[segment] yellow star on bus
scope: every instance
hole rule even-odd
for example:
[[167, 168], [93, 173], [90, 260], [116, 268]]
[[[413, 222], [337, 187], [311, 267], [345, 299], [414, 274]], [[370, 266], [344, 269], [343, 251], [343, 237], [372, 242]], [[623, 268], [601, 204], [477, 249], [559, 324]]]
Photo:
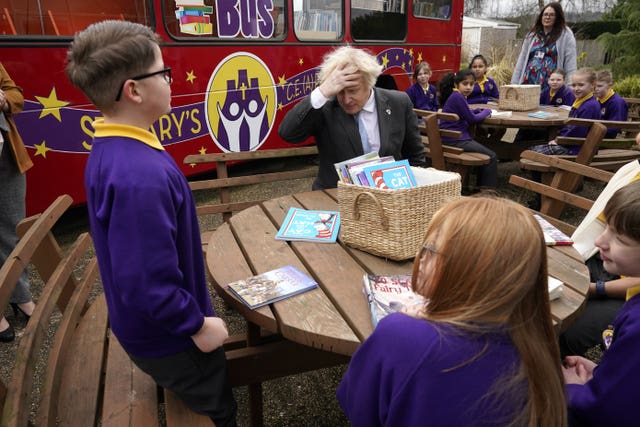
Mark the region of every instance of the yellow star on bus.
[[193, 84], [194, 80], [198, 77], [194, 74], [194, 71], [192, 70], [188, 72], [187, 71], [187, 75], [186, 80], [191, 83]]
[[418, 63], [422, 62], [422, 52], [419, 52], [418, 55], [417, 61]]
[[57, 118], [58, 121], [62, 121], [60, 112], [60, 108], [64, 107], [70, 103], [68, 102], [58, 100], [55, 87], [53, 87], [48, 97], [34, 96], [40, 102], [43, 107], [39, 117], [40, 119], [50, 114]]
[[51, 150], [50, 148], [46, 147], [46, 144], [44, 140], [43, 140], [41, 144], [34, 144], [34, 147], [36, 147], [36, 151], [35, 156], [41, 155], [44, 158], [46, 158], [46, 152]]
[[283, 75], [278, 77], [279, 80], [278, 85], [280, 85], [283, 89], [287, 82], [287, 81], [284, 74]]
[[207, 149], [205, 147], [201, 147], [199, 151], [200, 154], [202, 155], [206, 154]]
[[383, 54], [382, 61], [383, 69], [386, 69], [388, 65], [389, 61], [387, 54], [385, 54], [384, 56]]

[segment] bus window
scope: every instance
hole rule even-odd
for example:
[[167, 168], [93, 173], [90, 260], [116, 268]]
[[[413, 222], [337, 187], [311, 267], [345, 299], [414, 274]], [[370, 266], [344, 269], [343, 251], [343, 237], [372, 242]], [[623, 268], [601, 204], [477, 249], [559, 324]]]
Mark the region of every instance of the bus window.
[[316, 41], [337, 40], [342, 38], [342, 1], [336, 0], [294, 0], [294, 25], [296, 37], [300, 40], [305, 41]]
[[413, 7], [413, 12], [416, 17], [421, 17], [441, 19], [449, 19], [451, 16], [451, 6], [452, 0], [434, 0], [430, 1], [422, 0], [415, 0]]
[[92, 23], [109, 19], [127, 20], [150, 26], [150, 9], [149, 0], [116, 0], [101, 3], [100, 7], [96, 7], [96, 3], [85, 0], [0, 0], [0, 13], [2, 20], [2, 34], [11, 35], [37, 35], [60, 36], [72, 36]]
[[163, 0], [164, 20], [167, 32], [177, 38], [204, 38], [210, 40], [211, 38], [244, 41], [283, 39], [285, 34], [285, 23], [286, 13], [284, 0], [263, 0], [241, 1], [217, 0]]
[[406, 0], [353, 0], [351, 7], [351, 30], [354, 40], [362, 41], [365, 40], [393, 40], [401, 41], [406, 38], [407, 31]]

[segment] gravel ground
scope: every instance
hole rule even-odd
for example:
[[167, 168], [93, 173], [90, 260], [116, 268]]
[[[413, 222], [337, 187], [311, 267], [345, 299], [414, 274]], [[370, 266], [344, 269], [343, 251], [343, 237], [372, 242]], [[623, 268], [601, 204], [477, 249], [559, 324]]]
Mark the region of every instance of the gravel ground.
[[[335, 391], [346, 368], [345, 365], [266, 382], [263, 386], [264, 406], [264, 420], [266, 426], [345, 426], [349, 425], [335, 398]], [[310, 190], [312, 179], [298, 179], [285, 186], [263, 184], [246, 187], [233, 193], [234, 200], [246, 200], [269, 197]], [[73, 241], [78, 234], [88, 229], [88, 225], [85, 208], [75, 208], [65, 215], [54, 231], [63, 247]], [[23, 319], [14, 319], [12, 311], [8, 308], [4, 314], [15, 327], [18, 338], [12, 343], [0, 343], [0, 377], [6, 384], [10, 377], [17, 343], [23, 332], [25, 323]], [[517, 162], [500, 162], [499, 167], [499, 181], [498, 194], [523, 203], [530, 198], [530, 194], [508, 184], [510, 174], [521, 174]], [[231, 334], [244, 332], [245, 323], [239, 314], [224, 304], [212, 289], [212, 298], [216, 312], [228, 323]], [[233, 171], [238, 174], [254, 170], [258, 167], [273, 170], [296, 167], [309, 162], [309, 160], [294, 159], [286, 161], [238, 166]], [[238, 422], [240, 426], [248, 425], [248, 407], [246, 387], [239, 387], [233, 390], [239, 405]], [[561, 219], [576, 226], [585, 214], [580, 210], [568, 208]], [[602, 185], [587, 181], [581, 194], [593, 199], [601, 190]], [[35, 274], [31, 274], [32, 280], [32, 293], [36, 302], [43, 286]], [[200, 226], [204, 230], [216, 227], [220, 222], [220, 218], [203, 218]], [[197, 203], [203, 203], [216, 197], [215, 192], [207, 194], [196, 194]], [[591, 353], [592, 358], [598, 359], [600, 353], [595, 350]], [[94, 293], [99, 293], [101, 289], [96, 289]]]

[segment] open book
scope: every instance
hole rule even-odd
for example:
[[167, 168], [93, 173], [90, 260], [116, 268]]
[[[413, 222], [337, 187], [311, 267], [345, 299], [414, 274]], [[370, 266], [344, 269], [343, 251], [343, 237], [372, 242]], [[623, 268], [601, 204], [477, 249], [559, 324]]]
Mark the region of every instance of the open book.
[[372, 316], [374, 328], [382, 318], [391, 313], [406, 310], [416, 310], [424, 307], [426, 303], [426, 299], [420, 295], [413, 292], [411, 288], [411, 275], [389, 275], [391, 276], [365, 274], [363, 277], [365, 295], [367, 296]]

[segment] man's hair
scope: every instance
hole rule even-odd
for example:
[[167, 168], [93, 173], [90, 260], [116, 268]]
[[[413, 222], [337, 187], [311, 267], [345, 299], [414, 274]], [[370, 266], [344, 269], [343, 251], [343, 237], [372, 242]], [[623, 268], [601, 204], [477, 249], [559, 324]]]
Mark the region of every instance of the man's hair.
[[611, 71], [607, 70], [598, 70], [596, 74], [596, 81], [600, 82], [604, 82], [610, 84], [614, 83], [613, 82], [613, 77]]
[[382, 65], [378, 63], [376, 57], [364, 50], [355, 48], [350, 46], [343, 46], [332, 51], [325, 55], [319, 71], [318, 78], [321, 83], [337, 68], [343, 66], [353, 66], [362, 74], [365, 81], [370, 87], [374, 86], [378, 77], [382, 71]]
[[616, 233], [630, 238], [640, 243], [640, 180], [637, 180], [617, 190], [609, 200], [606, 205], [603, 213], [608, 225], [612, 227]]
[[146, 26], [132, 22], [116, 20], [107, 20], [92, 24], [82, 31], [76, 34], [67, 53], [66, 73], [71, 82], [82, 91], [97, 108], [104, 112], [108, 112], [113, 109], [116, 96], [126, 79], [146, 72], [154, 64], [156, 52], [154, 47], [158, 45], [160, 40], [159, 36]]

